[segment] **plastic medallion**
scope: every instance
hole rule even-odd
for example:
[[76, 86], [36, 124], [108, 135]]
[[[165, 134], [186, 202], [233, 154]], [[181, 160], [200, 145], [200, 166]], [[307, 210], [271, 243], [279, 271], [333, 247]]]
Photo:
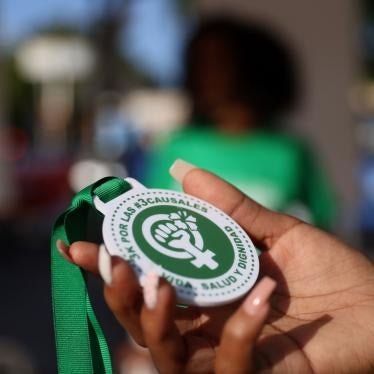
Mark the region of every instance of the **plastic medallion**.
[[140, 278], [150, 271], [155, 270], [175, 287], [179, 302], [191, 305], [210, 306], [228, 303], [240, 298], [251, 289], [257, 278], [259, 270], [258, 254], [251, 240], [241, 227], [227, 215], [215, 207], [204, 201], [186, 194], [164, 189], [148, 189], [135, 180], [127, 178], [133, 189], [105, 204], [95, 197], [95, 207], [104, 214], [103, 236], [106, 247], [110, 254], [122, 257], [130, 263]]

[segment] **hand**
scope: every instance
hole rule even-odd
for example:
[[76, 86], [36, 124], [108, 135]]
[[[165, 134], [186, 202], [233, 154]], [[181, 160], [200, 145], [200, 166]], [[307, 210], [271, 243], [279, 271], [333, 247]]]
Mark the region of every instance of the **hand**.
[[[245, 311], [253, 296], [252, 292], [239, 308], [240, 302], [214, 308], [190, 307], [186, 309], [175, 308], [175, 290], [163, 279], [158, 287], [157, 302], [154, 308], [147, 307], [144, 303], [140, 286], [129, 265], [116, 257], [112, 262], [112, 283], [104, 286], [105, 299], [121, 324], [138, 343], [149, 346], [154, 362], [162, 373], [189, 372], [203, 373], [215, 371], [222, 373], [240, 372], [305, 373], [373, 373], [374, 363], [374, 268], [372, 263], [361, 254], [342, 243], [332, 236], [294, 218], [267, 210], [245, 196], [232, 186], [213, 175], [200, 169], [194, 168], [182, 176], [184, 190], [188, 193], [208, 201], [227, 213], [245, 229], [258, 246], [264, 250], [260, 258], [260, 276], [268, 276], [276, 281], [277, 286], [268, 309], [267, 296], [263, 301], [263, 307], [252, 318]], [[72, 245], [69, 252], [69, 259], [89, 271], [97, 272], [98, 247], [92, 243], [77, 242]]]

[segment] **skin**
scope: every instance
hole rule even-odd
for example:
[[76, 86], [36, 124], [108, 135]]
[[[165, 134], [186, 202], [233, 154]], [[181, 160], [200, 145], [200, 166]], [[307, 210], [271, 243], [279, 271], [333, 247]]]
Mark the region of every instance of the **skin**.
[[[163, 373], [205, 373], [209, 372], [226, 373], [374, 373], [374, 266], [366, 257], [338, 240], [334, 237], [294, 218], [267, 210], [244, 195], [232, 186], [212, 174], [196, 168], [187, 173], [183, 181], [184, 190], [188, 193], [208, 201], [228, 214], [244, 228], [250, 236], [264, 251], [260, 258], [260, 277], [269, 276], [277, 282], [277, 286], [270, 300], [253, 317], [247, 314], [241, 302], [214, 308], [176, 308], [173, 288], [163, 279], [160, 283], [156, 307], [152, 311], [144, 304], [141, 289], [129, 265], [119, 258], [112, 259], [112, 284], [104, 286], [105, 300], [123, 327], [138, 343], [149, 348], [156, 366]], [[70, 247], [69, 254], [71, 261], [89, 271], [97, 273], [97, 259], [98, 247], [93, 243], [77, 242]]]

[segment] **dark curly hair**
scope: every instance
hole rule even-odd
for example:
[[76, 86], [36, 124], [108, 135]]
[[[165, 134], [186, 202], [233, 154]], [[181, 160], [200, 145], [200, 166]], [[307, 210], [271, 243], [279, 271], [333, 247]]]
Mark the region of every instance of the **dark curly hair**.
[[205, 118], [204, 113], [199, 113], [195, 102], [197, 91], [194, 68], [199, 62], [198, 44], [206, 37], [212, 36], [222, 41], [233, 62], [236, 77], [235, 88], [235, 99], [248, 105], [254, 114], [257, 121], [268, 122], [280, 116], [293, 109], [299, 94], [299, 81], [294, 56], [283, 42], [270, 32], [255, 24], [243, 23], [227, 18], [215, 18], [202, 21], [193, 34], [185, 51], [185, 87], [192, 99], [194, 106], [193, 118]]

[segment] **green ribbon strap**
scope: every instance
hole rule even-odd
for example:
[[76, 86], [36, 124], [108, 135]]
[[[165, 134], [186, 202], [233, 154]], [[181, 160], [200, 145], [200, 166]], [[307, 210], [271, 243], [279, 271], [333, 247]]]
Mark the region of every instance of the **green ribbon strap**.
[[100, 214], [95, 208], [93, 200], [95, 194], [105, 203], [131, 189], [131, 185], [123, 179], [112, 177], [106, 177], [78, 192], [72, 200], [70, 207], [58, 218], [53, 228], [51, 243], [51, 261], [52, 297], [58, 370], [60, 374], [102, 374], [112, 374], [111, 360], [107, 344], [101, 328], [92, 308], [87, 291], [84, 272], [79, 267], [66, 261], [59, 253], [56, 247], [56, 241], [60, 239], [69, 245], [78, 240], [86, 240], [87, 218], [93, 212]]

